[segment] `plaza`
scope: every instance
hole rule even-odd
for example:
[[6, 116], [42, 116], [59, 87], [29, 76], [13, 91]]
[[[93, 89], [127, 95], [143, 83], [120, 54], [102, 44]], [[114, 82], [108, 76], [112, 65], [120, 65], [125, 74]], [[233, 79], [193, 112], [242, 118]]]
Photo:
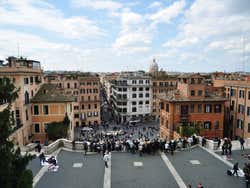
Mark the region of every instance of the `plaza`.
[[71, 187], [78, 188], [82, 187], [91, 188], [123, 188], [127, 187], [132, 188], [149, 188], [153, 187], [158, 188], [168, 187], [172, 188], [185, 187], [190, 184], [192, 187], [196, 187], [200, 181], [204, 187], [217, 188], [223, 187], [232, 188], [245, 187], [245, 178], [228, 176], [225, 171], [232, 168], [226, 162], [240, 162], [240, 168], [243, 168], [242, 164], [241, 151], [233, 151], [233, 161], [224, 162], [220, 154], [212, 154], [199, 146], [194, 146], [191, 150], [175, 151], [173, 156], [169, 154], [161, 153], [160, 152], [153, 155], [143, 154], [141, 158], [138, 153], [133, 154], [126, 152], [111, 152], [111, 159], [108, 168], [105, 168], [102, 154], [94, 153], [89, 153], [85, 156], [83, 152], [79, 151], [70, 151], [72, 150], [62, 148], [57, 155], [59, 168], [58, 172], [44, 171], [42, 170], [46, 167], [41, 167], [38, 158], [31, 161], [28, 167], [33, 171], [34, 181], [37, 182], [34, 186], [35, 188], [50, 187], [54, 187], [67, 188]]

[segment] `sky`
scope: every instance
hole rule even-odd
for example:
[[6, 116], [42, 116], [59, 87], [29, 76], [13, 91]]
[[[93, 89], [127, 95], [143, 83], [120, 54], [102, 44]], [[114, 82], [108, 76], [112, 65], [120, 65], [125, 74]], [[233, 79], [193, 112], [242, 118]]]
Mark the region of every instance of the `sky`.
[[155, 58], [160, 68], [166, 71], [197, 72], [224, 71], [230, 72], [235, 71], [250, 71], [250, 0], [120, 0], [4, 0], [0, 0], [0, 59], [5, 59], [9, 56], [21, 56], [40, 61], [44, 70], [64, 70], [106, 72], [144, 70], [148, 71], [151, 61]]

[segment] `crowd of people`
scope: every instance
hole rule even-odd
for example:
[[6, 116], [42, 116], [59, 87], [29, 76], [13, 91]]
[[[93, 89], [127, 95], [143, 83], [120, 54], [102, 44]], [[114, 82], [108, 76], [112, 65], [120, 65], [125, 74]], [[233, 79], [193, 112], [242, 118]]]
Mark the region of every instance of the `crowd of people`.
[[[158, 133], [158, 129], [154, 127], [134, 127], [133, 128], [125, 127], [121, 130], [115, 128], [116, 131], [106, 131], [106, 132], [98, 130], [93, 130], [81, 132], [81, 135], [79, 140], [83, 142], [83, 147], [85, 152], [96, 152], [105, 154], [105, 151], [111, 152], [112, 151], [118, 151], [129, 152], [133, 154], [137, 153], [141, 156], [143, 154], [155, 154], [158, 150], [163, 151], [167, 153], [171, 153], [173, 155], [175, 150], [178, 149], [189, 148], [193, 145], [198, 144], [198, 139], [194, 136], [187, 138], [181, 138], [177, 140], [165, 141], [167, 140], [160, 139]], [[76, 144], [73, 141], [73, 150]]]

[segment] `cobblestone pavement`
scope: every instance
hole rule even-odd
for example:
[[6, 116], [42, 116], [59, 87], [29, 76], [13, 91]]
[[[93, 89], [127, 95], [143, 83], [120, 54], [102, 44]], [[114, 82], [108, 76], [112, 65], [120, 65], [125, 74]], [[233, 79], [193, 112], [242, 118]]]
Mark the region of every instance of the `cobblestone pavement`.
[[[58, 172], [46, 172], [37, 183], [36, 188], [52, 187], [69, 188], [78, 188], [82, 187], [91, 188], [110, 188], [110, 187], [104, 187], [104, 177], [108, 179], [111, 183], [111, 188], [179, 188], [176, 178], [173, 176], [163, 158], [159, 154], [151, 155], [144, 154], [141, 158], [137, 153], [135, 154], [119, 152], [112, 152], [111, 165], [111, 176], [105, 176], [105, 169], [101, 154], [88, 154], [85, 159], [82, 152], [72, 152], [62, 150], [57, 157], [60, 167]], [[167, 153], [166, 155], [175, 170], [187, 186], [189, 183], [195, 188], [200, 181], [204, 186], [206, 188], [220, 188], [224, 187], [229, 188], [241, 188], [245, 187], [244, 178], [231, 177], [226, 175], [226, 170], [231, 168], [206, 151], [198, 147], [196, 147], [189, 151], [183, 151], [175, 152], [174, 157]], [[39, 160], [33, 160], [31, 166], [35, 164], [36, 161], [39, 165]], [[234, 152], [236, 156], [238, 154]]]

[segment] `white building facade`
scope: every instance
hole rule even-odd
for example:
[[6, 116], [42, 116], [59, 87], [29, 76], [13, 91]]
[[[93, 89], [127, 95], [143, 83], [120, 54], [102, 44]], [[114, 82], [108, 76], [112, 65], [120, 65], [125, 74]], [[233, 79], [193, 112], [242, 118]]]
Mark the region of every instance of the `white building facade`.
[[111, 101], [117, 122], [118, 123], [122, 123], [134, 121], [140, 121], [151, 115], [151, 78], [145, 75], [141, 72], [130, 72], [128, 73], [122, 73], [116, 80], [112, 81], [112, 92]]

